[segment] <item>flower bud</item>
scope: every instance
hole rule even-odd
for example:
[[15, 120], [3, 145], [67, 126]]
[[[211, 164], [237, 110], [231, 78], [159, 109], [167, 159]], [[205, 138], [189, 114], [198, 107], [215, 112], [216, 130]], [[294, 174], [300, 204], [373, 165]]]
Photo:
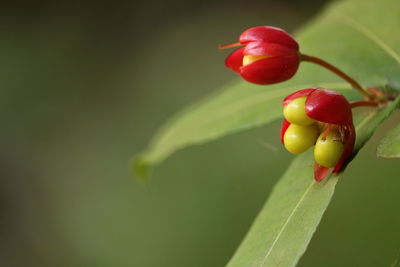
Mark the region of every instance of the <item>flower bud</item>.
[[226, 66], [241, 75], [243, 79], [252, 83], [266, 85], [285, 81], [291, 78], [297, 71], [300, 61], [299, 47], [296, 41], [286, 32], [278, 28], [267, 26], [257, 26], [244, 31], [239, 38], [239, 42], [231, 44], [220, 46], [221, 49], [224, 49], [238, 46], [242, 46], [226, 58], [225, 63]]
[[303, 126], [299, 125], [291, 124], [287, 129], [284, 134], [283, 142], [286, 149], [291, 153], [295, 154], [299, 154], [304, 152], [308, 149], [315, 144], [319, 133], [318, 127], [314, 124], [307, 126]]
[[320, 135], [315, 145], [314, 152], [314, 157], [316, 162], [320, 165], [324, 167], [330, 168], [335, 167], [339, 160], [344, 150], [344, 145], [341, 140], [341, 134], [336, 130], [331, 130], [324, 138], [324, 134]]
[[283, 112], [285, 119], [291, 123], [306, 126], [311, 124], [316, 121], [312, 119], [306, 114], [305, 104], [307, 97], [303, 96], [304, 97], [300, 97], [293, 100], [288, 104], [284, 106]]

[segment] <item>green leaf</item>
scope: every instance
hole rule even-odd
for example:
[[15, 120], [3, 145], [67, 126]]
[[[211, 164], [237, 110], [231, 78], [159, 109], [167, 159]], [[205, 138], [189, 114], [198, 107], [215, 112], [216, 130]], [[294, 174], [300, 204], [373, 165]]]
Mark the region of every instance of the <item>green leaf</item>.
[[[313, 161], [312, 150], [296, 158], [275, 187], [266, 204], [257, 217], [246, 237], [228, 264], [228, 267], [241, 266], [295, 266], [305, 250], [322, 217], [330, 201], [340, 174], [331, 176], [320, 183], [313, 181]], [[361, 116], [356, 127], [357, 140], [355, 152], [357, 152], [372, 135], [375, 130], [393, 111], [400, 100], [400, 96], [396, 101], [380, 110], [371, 109], [366, 116]]]
[[[140, 177], [145, 179], [148, 175], [150, 170], [149, 166], [160, 162], [174, 151], [189, 145], [200, 144], [220, 137], [227, 134], [238, 132], [260, 126], [266, 123], [271, 122], [282, 117], [282, 99], [294, 90], [298, 90], [311, 86], [306, 84], [302, 85], [294, 85], [286, 87], [281, 86], [271, 90], [266, 90], [262, 87], [241, 82], [236, 85], [229, 87], [229, 90], [223, 90], [208, 98], [188, 108], [179, 114], [166, 125], [154, 139], [148, 150], [141, 156], [135, 159], [134, 163], [135, 173]], [[320, 84], [320, 87], [325, 87], [334, 88], [340, 90], [351, 99], [354, 99], [357, 94], [350, 90], [347, 83], [334, 83]]]
[[385, 107], [380, 109], [371, 109], [369, 113], [364, 114], [363, 118], [361, 122], [357, 124], [359, 129], [358, 128], [357, 135], [355, 149], [353, 154], [356, 154], [365, 144], [370, 138], [373, 134], [378, 126], [395, 111], [400, 102], [400, 96], [399, 96]]
[[391, 129], [381, 141], [378, 147], [377, 152], [378, 157], [387, 158], [400, 158], [400, 125], [399, 125], [392, 129]]
[[319, 183], [313, 179], [313, 164], [312, 150], [296, 158], [287, 171], [275, 187], [269, 199], [264, 207], [259, 214], [238, 250], [230, 261], [227, 266], [231, 267], [236, 266], [294, 266], [304, 252], [332, 196], [336, 184], [338, 180], [337, 176], [331, 177]]
[[[297, 74], [290, 81], [270, 86], [259, 86], [240, 81], [230, 85], [201, 101], [185, 109], [174, 117], [162, 127], [152, 141], [150, 145], [137, 159], [134, 165], [137, 173], [143, 178], [149, 173], [149, 167], [159, 163], [175, 151], [190, 145], [200, 144], [234, 133], [261, 126], [281, 117], [281, 100], [290, 93], [296, 90], [311, 87], [323, 87], [331, 89], [341, 89], [348, 99], [362, 98], [347, 88], [349, 86], [337, 77], [321, 67], [308, 63], [302, 63]], [[335, 3], [329, 7], [318, 17], [296, 34], [302, 52], [323, 58], [355, 77], [363, 86], [375, 86], [395, 92], [400, 92], [400, 35], [396, 34], [400, 23], [400, 6], [397, 0], [352, 0]]]

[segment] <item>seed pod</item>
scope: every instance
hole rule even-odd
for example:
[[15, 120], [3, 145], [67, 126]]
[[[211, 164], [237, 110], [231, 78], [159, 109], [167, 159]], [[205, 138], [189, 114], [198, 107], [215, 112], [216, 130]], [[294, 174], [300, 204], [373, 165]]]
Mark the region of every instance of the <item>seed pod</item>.
[[315, 144], [319, 133], [318, 127], [313, 124], [308, 126], [304, 126], [293, 124], [291, 124], [287, 129], [284, 135], [284, 145], [287, 150], [291, 153], [295, 154], [299, 154], [304, 152], [308, 149]]
[[312, 124], [315, 120], [311, 119], [306, 113], [305, 104], [307, 97], [303, 96], [304, 97], [300, 97], [293, 100], [288, 104], [284, 106], [283, 112], [285, 119], [289, 121], [291, 123], [306, 126]]
[[329, 168], [335, 167], [339, 160], [342, 154], [344, 149], [344, 145], [341, 140], [341, 136], [339, 132], [335, 130], [331, 130], [324, 139], [323, 134], [320, 135], [315, 145], [314, 152], [314, 157], [316, 162], [320, 165]]
[[235, 72], [240, 74], [243, 79], [249, 82], [257, 84], [272, 84], [285, 81], [291, 78], [296, 73], [300, 63], [300, 58], [299, 47], [296, 41], [287, 33], [281, 29], [269, 26], [257, 26], [246, 30], [239, 36], [239, 42], [220, 46], [220, 49], [223, 49], [242, 46], [228, 56], [224, 64]]

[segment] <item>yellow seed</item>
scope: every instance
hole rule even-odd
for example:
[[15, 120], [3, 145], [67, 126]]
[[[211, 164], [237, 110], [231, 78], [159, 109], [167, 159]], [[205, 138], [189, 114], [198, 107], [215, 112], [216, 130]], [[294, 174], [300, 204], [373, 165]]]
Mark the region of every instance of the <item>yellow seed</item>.
[[306, 96], [303, 97], [300, 97], [295, 99], [291, 101], [288, 105], [284, 106], [283, 113], [285, 118], [290, 122], [296, 124], [305, 126], [311, 124], [315, 121], [306, 115], [305, 108]]
[[243, 66], [246, 65], [247, 65], [256, 61], [270, 57], [267, 55], [247, 55], [243, 57]]
[[335, 130], [328, 132], [326, 139], [322, 138], [323, 134], [320, 135], [316, 143], [314, 151], [314, 157], [316, 162], [320, 165], [326, 167], [331, 168], [335, 166], [339, 160], [342, 154], [344, 149], [344, 145], [341, 141], [341, 137], [339, 132]]
[[319, 133], [318, 127], [314, 124], [308, 126], [304, 126], [293, 124], [291, 124], [286, 131], [284, 137], [284, 145], [287, 150], [291, 153], [295, 154], [299, 154], [304, 152], [308, 149], [315, 144]]

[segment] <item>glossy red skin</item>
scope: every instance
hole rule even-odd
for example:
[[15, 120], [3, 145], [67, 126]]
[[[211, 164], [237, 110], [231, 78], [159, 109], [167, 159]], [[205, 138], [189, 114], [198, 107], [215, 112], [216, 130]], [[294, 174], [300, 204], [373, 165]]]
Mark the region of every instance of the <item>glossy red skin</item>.
[[[262, 43], [256, 42], [258, 43], [250, 43], [248, 46], [240, 48], [233, 52], [225, 61], [225, 65], [242, 76], [246, 80], [252, 83], [264, 85], [277, 83], [285, 81], [294, 76], [300, 63], [300, 58], [298, 53], [294, 50], [277, 44]], [[243, 57], [246, 55], [267, 55], [268, 57], [243, 66]]]
[[293, 100], [300, 97], [307, 96], [316, 90], [318, 89], [316, 88], [310, 88], [306, 89], [303, 89], [295, 92], [287, 96], [283, 101], [283, 105], [285, 106], [287, 105]]
[[345, 138], [346, 142], [344, 150], [341, 157], [338, 162], [333, 171], [333, 173], [339, 173], [341, 170], [343, 165], [350, 156], [352, 155], [354, 148], [355, 143], [356, 135], [355, 129], [353, 124], [347, 126], [350, 128], [347, 130], [346, 131], [346, 136]]
[[318, 164], [319, 163], [314, 162], [314, 179], [318, 182], [322, 181], [328, 174], [330, 170], [330, 168], [325, 167]]
[[315, 88], [311, 88], [300, 90], [286, 97], [283, 101], [284, 106], [290, 103], [294, 99], [305, 96], [307, 96], [306, 103], [306, 114], [311, 118], [315, 120], [327, 123], [342, 125], [348, 125], [352, 124], [352, 111], [350, 106], [348, 102], [344, 96], [332, 90], [323, 89]]
[[283, 45], [298, 51], [299, 47], [298, 43], [294, 39], [293, 37], [283, 30], [279, 28], [268, 26], [257, 26], [248, 29], [241, 34], [239, 39], [240, 43], [244, 44], [255, 41], [260, 41], [266, 43], [274, 43]]
[[322, 122], [334, 124], [344, 125], [348, 125], [352, 124], [352, 111], [350, 106], [348, 102], [343, 95], [340, 94], [335, 91], [323, 89], [324, 90], [316, 90], [309, 94], [306, 101], [306, 113], [309, 117]]
[[240, 74], [241, 70], [240, 72], [241, 67], [243, 64], [243, 53], [245, 48], [243, 47], [236, 50], [227, 57], [225, 61], [225, 65], [229, 68], [233, 70], [235, 72]]
[[[341, 171], [343, 165], [351, 155], [354, 149], [356, 134], [352, 119], [352, 113], [350, 105], [346, 99], [340, 94], [331, 90], [314, 88], [300, 90], [286, 97], [283, 102], [284, 107], [296, 98], [305, 96], [307, 97], [305, 105], [307, 115], [311, 118], [321, 122], [339, 125], [344, 129], [345, 138], [345, 145], [344, 150], [338, 162], [334, 168], [332, 173], [337, 173]], [[314, 165], [314, 177], [317, 182], [322, 181], [328, 173], [330, 168], [326, 168], [316, 163]], [[287, 122], [284, 122], [282, 126], [280, 135], [282, 144], [283, 142], [283, 137], [288, 127]]]
[[276, 56], [256, 61], [252, 63], [241, 67], [240, 72], [243, 79], [252, 83], [263, 85], [272, 84], [282, 82], [287, 80], [294, 76], [296, 73], [300, 62], [298, 56]]
[[287, 129], [291, 124], [290, 122], [285, 119], [283, 122], [282, 127], [281, 125], [280, 137], [281, 143], [284, 144], [284, 135]]
[[246, 55], [268, 55], [272, 57], [283, 56], [297, 56], [298, 58], [298, 51], [296, 50], [280, 44], [271, 43], [255, 41], [250, 43], [246, 44], [245, 49], [243, 54]]
[[[245, 31], [240, 35], [239, 42], [245, 46], [238, 49], [231, 54], [225, 61], [225, 65], [242, 76], [246, 80], [252, 83], [264, 85], [277, 83], [285, 81], [294, 76], [300, 63], [299, 47], [296, 41], [287, 33], [281, 29], [275, 27], [265, 26], [256, 26]], [[243, 57], [248, 55], [261, 56], [267, 56], [269, 57], [243, 66]]]

